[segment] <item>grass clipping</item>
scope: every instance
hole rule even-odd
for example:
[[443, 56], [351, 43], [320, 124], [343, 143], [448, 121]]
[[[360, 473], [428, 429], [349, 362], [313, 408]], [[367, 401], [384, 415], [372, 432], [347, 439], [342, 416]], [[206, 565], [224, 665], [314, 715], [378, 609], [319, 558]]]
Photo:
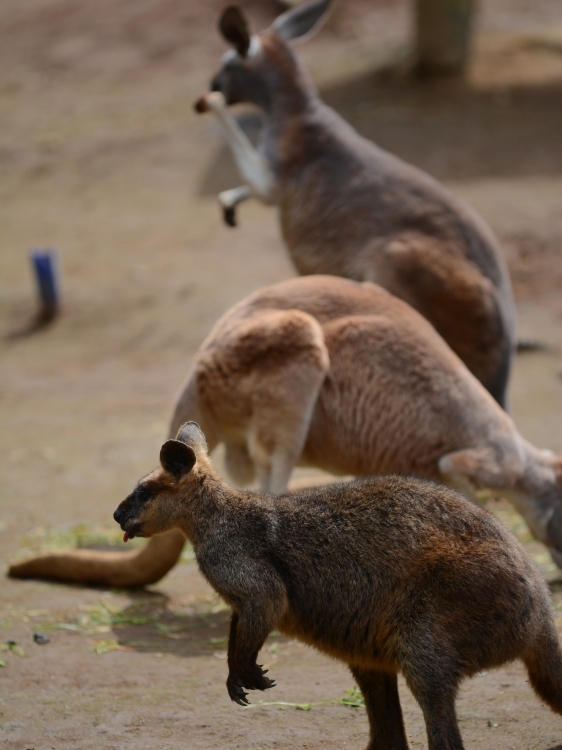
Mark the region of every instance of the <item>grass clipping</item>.
[[282, 701], [262, 702], [253, 703], [245, 707], [248, 709], [266, 706], [277, 706], [281, 708], [290, 707], [303, 711], [308, 711], [316, 707], [341, 706], [352, 708], [365, 708], [365, 703], [364, 698], [360, 690], [356, 687], [346, 691], [343, 697], [339, 699], [335, 699], [323, 701], [307, 703], [295, 703]]

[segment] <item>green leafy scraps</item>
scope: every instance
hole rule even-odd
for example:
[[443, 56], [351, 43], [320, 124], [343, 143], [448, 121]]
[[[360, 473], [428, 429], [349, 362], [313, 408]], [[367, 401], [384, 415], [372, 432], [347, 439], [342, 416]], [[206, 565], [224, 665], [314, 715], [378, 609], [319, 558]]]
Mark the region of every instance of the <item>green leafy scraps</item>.
[[208, 643], [215, 645], [224, 645], [228, 642], [229, 638], [229, 636], [223, 636], [221, 637], [217, 637], [209, 639]]
[[99, 655], [118, 650], [123, 651], [133, 651], [134, 649], [130, 647], [122, 645], [118, 641], [114, 640], [99, 640], [94, 645], [94, 652]]
[[338, 706], [342, 706], [354, 708], [365, 708], [365, 702], [361, 692], [356, 686], [350, 690], [347, 690], [345, 695], [339, 699], [307, 703], [296, 703], [281, 701], [264, 702], [252, 703], [245, 708], [250, 708], [266, 706], [292, 707], [298, 710], [304, 711], [308, 711], [315, 707]]
[[350, 707], [357, 708], [365, 708], [365, 701], [363, 696], [360, 690], [356, 687], [346, 691], [346, 695], [340, 699], [339, 704]]
[[25, 653], [24, 649], [13, 641], [9, 641], [4, 643], [0, 644], [0, 651], [6, 652], [10, 652], [15, 653], [18, 657], [25, 657]]
[[85, 635], [91, 635], [109, 632], [115, 625], [143, 625], [154, 622], [157, 618], [157, 614], [143, 614], [129, 608], [124, 610], [120, 607], [111, 606], [104, 602], [97, 605], [85, 605], [80, 608], [85, 613], [78, 617], [76, 622], [75, 627], [83, 631]]

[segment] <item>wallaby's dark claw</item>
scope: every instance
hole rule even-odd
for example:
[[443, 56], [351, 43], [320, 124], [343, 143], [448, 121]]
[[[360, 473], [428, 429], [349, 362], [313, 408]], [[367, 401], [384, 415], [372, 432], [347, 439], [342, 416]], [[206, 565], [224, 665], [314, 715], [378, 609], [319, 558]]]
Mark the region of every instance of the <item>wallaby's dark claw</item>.
[[230, 697], [232, 701], [242, 706], [249, 705], [249, 701], [247, 699], [247, 693], [243, 689], [240, 678], [231, 678], [230, 675], [227, 681], [227, 689]]

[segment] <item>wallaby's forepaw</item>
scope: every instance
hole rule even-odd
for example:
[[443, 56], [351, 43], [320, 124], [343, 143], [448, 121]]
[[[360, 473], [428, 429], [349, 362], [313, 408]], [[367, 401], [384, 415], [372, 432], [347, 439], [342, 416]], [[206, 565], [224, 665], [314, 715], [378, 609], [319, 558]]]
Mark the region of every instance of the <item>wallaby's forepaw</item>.
[[223, 207], [223, 219], [226, 225], [232, 227], [236, 227], [237, 225], [235, 207], [234, 206], [230, 207]]
[[245, 688], [253, 690], [265, 690], [275, 686], [275, 682], [265, 676], [268, 670], [262, 670], [262, 665], [254, 664], [248, 671], [244, 673], [243, 682]]
[[265, 676], [268, 670], [263, 670], [260, 665], [254, 664], [251, 669], [246, 672], [242, 675], [236, 672], [230, 672], [227, 681], [227, 687], [231, 700], [241, 705], [249, 705], [247, 698], [247, 693], [244, 692], [243, 688], [250, 690], [265, 690], [276, 686], [275, 682]]

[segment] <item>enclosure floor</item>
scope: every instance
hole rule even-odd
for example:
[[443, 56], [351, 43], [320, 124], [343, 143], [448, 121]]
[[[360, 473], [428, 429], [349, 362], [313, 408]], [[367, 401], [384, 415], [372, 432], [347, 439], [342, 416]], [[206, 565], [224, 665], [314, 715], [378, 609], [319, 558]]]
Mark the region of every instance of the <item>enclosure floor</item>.
[[[240, 206], [238, 229], [223, 227], [214, 195], [239, 181], [213, 119], [194, 115], [190, 104], [206, 87], [224, 49], [213, 28], [221, 2], [172, 2], [29, 0], [0, 7], [0, 356], [0, 560], [1, 564], [78, 526], [111, 528], [114, 507], [156, 462], [174, 398], [200, 343], [220, 314], [253, 289], [295, 274], [283, 248], [274, 211], [251, 201]], [[559, 3], [486, 0], [468, 83], [417, 84], [403, 77], [400, 60], [408, 24], [407, 3], [345, 0], [320, 36], [301, 47], [326, 99], [367, 136], [426, 169], [471, 201], [500, 236], [511, 269], [518, 308], [520, 337], [545, 343], [544, 351], [518, 355], [511, 390], [512, 412], [525, 438], [562, 453], [562, 209], [562, 10]], [[361, 748], [368, 738], [365, 712], [336, 703], [354, 684], [344, 667], [297, 643], [272, 635], [262, 655], [279, 687], [252, 700], [301, 704], [336, 701], [307, 711], [276, 705], [240, 709], [227, 697], [225, 649], [228, 615], [199, 575], [194, 561], [186, 561], [146, 592], [117, 592], [33, 582], [0, 580], [0, 642], [15, 641], [25, 652], [0, 651], [0, 746], [9, 750], [168, 748]], [[562, 720], [537, 701], [519, 664], [474, 677], [461, 689], [458, 710], [466, 747], [485, 746], [495, 750], [562, 749]], [[27, 253], [34, 246], [57, 246], [62, 273], [63, 313], [53, 327], [31, 337], [3, 338], [24, 327], [35, 309]], [[422, 717], [405, 685], [400, 685], [411, 746], [426, 747]], [[259, 28], [273, 18], [274, 2], [245, 3]], [[552, 581], [557, 578], [541, 545], [527, 541], [529, 549]], [[298, 471], [295, 482], [323, 481], [319, 473]], [[514, 527], [519, 520], [501, 503], [495, 510]], [[31, 638], [35, 630], [47, 634], [51, 642], [39, 647]], [[553, 582], [554, 601], [562, 608], [562, 593]]]

